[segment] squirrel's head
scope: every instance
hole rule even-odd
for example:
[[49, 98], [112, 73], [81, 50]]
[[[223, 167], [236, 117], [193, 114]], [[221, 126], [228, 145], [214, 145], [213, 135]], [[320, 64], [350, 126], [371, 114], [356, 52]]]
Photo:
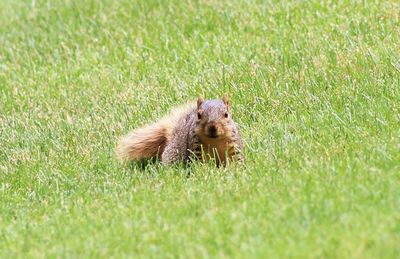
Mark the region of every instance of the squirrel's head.
[[199, 97], [197, 103], [197, 134], [203, 137], [214, 139], [225, 138], [231, 131], [231, 127], [233, 122], [231, 118], [229, 100], [226, 94], [222, 99], [212, 100], [206, 100], [205, 101], [203, 97]]

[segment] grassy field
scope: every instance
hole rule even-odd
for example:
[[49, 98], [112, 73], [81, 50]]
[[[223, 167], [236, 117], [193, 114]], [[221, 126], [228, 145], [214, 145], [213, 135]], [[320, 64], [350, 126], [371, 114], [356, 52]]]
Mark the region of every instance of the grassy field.
[[[44, 1], [2, 0], [0, 4], [0, 257], [132, 257], [203, 258], [212, 257], [263, 258], [267, 257], [314, 258], [397, 258], [400, 252], [400, 7], [399, 1], [160, 1], [95, 1]], [[247, 164], [222, 168], [196, 163], [189, 168], [130, 164], [121, 164], [115, 159], [114, 150], [117, 138], [134, 128], [159, 117], [172, 107], [203, 94], [208, 98], [216, 98], [229, 92], [233, 106], [233, 116], [240, 126], [245, 143]]]

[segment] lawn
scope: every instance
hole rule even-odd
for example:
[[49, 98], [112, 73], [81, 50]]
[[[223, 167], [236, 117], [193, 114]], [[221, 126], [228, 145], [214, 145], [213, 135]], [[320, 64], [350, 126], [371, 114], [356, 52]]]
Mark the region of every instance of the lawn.
[[[261, 258], [397, 258], [400, 252], [400, 4], [396, 1], [219, 1], [215, 0], [187, 1], [69, 0], [49, 1], [1, 0], [0, 5], [0, 258], [82, 257], [205, 258], [211, 257]], [[203, 95], [207, 98], [218, 98], [226, 92], [230, 96], [235, 121], [239, 124], [245, 145], [246, 164], [218, 168], [208, 164], [194, 163], [189, 167], [148, 164], [123, 164], [116, 160], [114, 151], [118, 137], [165, 114], [172, 107]]]

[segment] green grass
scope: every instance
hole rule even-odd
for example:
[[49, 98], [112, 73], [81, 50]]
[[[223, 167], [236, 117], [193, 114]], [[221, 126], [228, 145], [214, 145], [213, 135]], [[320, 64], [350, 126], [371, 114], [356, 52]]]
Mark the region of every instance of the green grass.
[[[42, 1], [2, 0], [0, 4], [0, 257], [166, 257], [201, 258], [205, 257], [374, 258], [397, 258], [400, 252], [400, 6], [398, 1], [155, 1], [95, 1]], [[164, 114], [172, 107], [203, 94], [208, 98], [217, 98], [226, 92], [230, 94], [235, 119], [240, 126], [245, 144], [246, 164], [219, 168], [195, 163], [188, 169], [150, 164], [146, 166], [121, 164], [113, 157], [117, 138], [131, 130]]]

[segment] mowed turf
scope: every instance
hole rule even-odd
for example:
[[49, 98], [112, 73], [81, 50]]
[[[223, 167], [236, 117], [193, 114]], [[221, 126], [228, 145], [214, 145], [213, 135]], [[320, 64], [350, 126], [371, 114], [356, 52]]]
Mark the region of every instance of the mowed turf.
[[[2, 0], [0, 4], [0, 257], [129, 257], [204, 258], [211, 257], [266, 258], [397, 258], [400, 252], [400, 6], [398, 1], [142, 1], [42, 1]], [[196, 163], [189, 167], [164, 167], [156, 163], [142, 164], [122, 164], [115, 160], [114, 149], [118, 137], [165, 114], [170, 108], [203, 94], [207, 98], [218, 98], [228, 92], [233, 106], [233, 115], [241, 130], [245, 145], [246, 164], [222, 168]]]

